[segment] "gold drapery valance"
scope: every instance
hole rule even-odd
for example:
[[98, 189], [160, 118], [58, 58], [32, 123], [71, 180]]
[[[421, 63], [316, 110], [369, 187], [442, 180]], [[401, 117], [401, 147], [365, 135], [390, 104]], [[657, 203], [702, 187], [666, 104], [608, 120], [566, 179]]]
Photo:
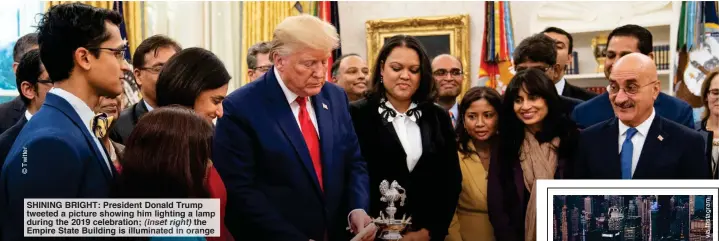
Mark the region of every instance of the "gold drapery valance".
[[[123, 12], [123, 19], [126, 27], [127, 39], [131, 55], [137, 47], [142, 41], [145, 38], [143, 29], [144, 19], [144, 2], [126, 1], [121, 1]], [[63, 4], [63, 3], [78, 2], [90, 5], [95, 7], [108, 9], [112, 10], [114, 1], [48, 1], [46, 5], [46, 10], [53, 6]]]
[[[250, 47], [255, 44], [264, 41], [270, 41], [275, 27], [287, 17], [301, 14], [295, 7], [296, 1], [268, 1], [266, 2], [256, 1], [250, 2], [243, 2], [242, 13], [242, 42], [241, 46], [242, 50], [241, 84], [243, 85], [249, 82], [247, 75], [248, 68], [246, 60], [247, 52]], [[310, 14], [314, 11], [315, 5], [310, 1], [299, 1], [304, 13]]]

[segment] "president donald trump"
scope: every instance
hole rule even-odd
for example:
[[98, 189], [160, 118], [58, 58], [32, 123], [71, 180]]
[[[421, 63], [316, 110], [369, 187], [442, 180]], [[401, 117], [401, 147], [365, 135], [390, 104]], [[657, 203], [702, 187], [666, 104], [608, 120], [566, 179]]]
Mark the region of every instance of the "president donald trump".
[[346, 239], [348, 222], [352, 232], [367, 231], [364, 240], [373, 240], [375, 231], [366, 212], [368, 205], [368, 176], [365, 163], [361, 156], [357, 139], [348, 110], [348, 99], [342, 88], [326, 82], [327, 62], [332, 50], [338, 47], [338, 34], [333, 26], [313, 16], [301, 15], [287, 18], [275, 28], [271, 45], [270, 58], [274, 65], [267, 73], [229, 95], [223, 102], [224, 114], [217, 122], [213, 153], [213, 161], [225, 184], [228, 193], [226, 224], [236, 240], [276, 240], [280, 241], [335, 240]]

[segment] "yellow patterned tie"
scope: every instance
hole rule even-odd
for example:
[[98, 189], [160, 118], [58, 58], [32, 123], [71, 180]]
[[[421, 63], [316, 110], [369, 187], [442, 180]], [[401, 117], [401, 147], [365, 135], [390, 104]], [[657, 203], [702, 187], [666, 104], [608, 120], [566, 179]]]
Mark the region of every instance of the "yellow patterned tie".
[[93, 119], [91, 123], [92, 129], [97, 138], [101, 139], [107, 135], [107, 132], [109, 127], [114, 120], [114, 116], [110, 116], [105, 113], [98, 113]]

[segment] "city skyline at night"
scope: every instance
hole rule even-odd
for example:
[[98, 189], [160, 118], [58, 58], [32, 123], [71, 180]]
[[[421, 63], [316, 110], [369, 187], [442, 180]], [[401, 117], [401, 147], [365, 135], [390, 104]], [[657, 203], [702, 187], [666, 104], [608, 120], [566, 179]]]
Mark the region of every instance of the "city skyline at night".
[[711, 231], [713, 211], [710, 204], [713, 196], [699, 195], [677, 195], [671, 196], [661, 195], [553, 195], [552, 223], [553, 241], [677, 241], [681, 240], [692, 241], [706, 241], [713, 240]]

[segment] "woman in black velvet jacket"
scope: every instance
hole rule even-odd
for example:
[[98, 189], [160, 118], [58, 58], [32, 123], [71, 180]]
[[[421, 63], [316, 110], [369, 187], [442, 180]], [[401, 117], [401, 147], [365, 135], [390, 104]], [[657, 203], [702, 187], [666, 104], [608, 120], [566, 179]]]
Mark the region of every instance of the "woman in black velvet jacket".
[[434, 103], [435, 91], [430, 62], [424, 49], [416, 38], [404, 35], [398, 35], [389, 39], [381, 50], [375, 63], [373, 77], [373, 88], [365, 99], [353, 103], [350, 110], [363, 157], [367, 161], [370, 180], [370, 216], [376, 217], [387, 208], [387, 203], [381, 202], [380, 183], [386, 179], [390, 184], [395, 181], [406, 190], [407, 196], [404, 207], [398, 202], [394, 202], [398, 209], [395, 218], [400, 219], [405, 215], [412, 218], [412, 224], [405, 235], [405, 240], [445, 240], [458, 200], [458, 196], [461, 189], [461, 171], [459, 165], [455, 136], [448, 112]]

